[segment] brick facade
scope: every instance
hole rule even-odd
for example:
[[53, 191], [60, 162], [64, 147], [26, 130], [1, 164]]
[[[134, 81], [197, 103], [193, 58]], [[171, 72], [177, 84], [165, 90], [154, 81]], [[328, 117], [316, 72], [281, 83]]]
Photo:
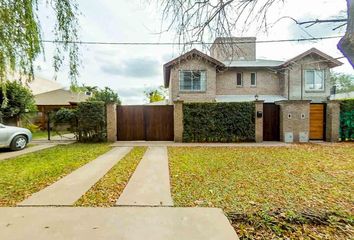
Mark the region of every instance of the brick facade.
[[111, 142], [115, 142], [117, 139], [117, 108], [116, 104], [112, 103], [108, 103], [106, 107], [107, 121], [107, 141]]
[[[293, 137], [291, 142], [307, 142], [309, 134], [310, 128], [309, 116], [310, 112], [310, 101], [304, 100], [291, 100], [289, 101], [281, 101], [276, 103], [280, 105], [280, 140], [286, 142], [286, 135], [291, 132]], [[300, 135], [307, 136], [307, 139], [300, 139]]]
[[[263, 142], [263, 105], [264, 101], [255, 101], [255, 141], [258, 142]], [[257, 115], [257, 111], [258, 112], [262, 113], [262, 117], [258, 117]]]
[[326, 111], [326, 141], [331, 142], [337, 142], [339, 141], [339, 137], [340, 117], [340, 102], [338, 101], [329, 101], [327, 102]]

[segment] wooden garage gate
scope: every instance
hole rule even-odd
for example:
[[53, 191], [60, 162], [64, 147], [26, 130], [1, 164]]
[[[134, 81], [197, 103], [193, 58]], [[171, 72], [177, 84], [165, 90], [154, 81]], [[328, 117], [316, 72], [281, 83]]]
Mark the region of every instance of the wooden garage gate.
[[310, 140], [323, 140], [325, 135], [325, 104], [321, 103], [316, 104], [315, 102], [314, 104], [310, 104], [310, 137], [309, 135]]
[[280, 111], [280, 106], [273, 103], [264, 103], [263, 108], [263, 140], [266, 141], [279, 141], [280, 139]]
[[134, 141], [138, 140], [155, 141], [174, 141], [174, 127], [173, 110], [173, 106], [145, 106], [140, 105], [136, 106], [117, 106], [117, 139], [120, 141]]

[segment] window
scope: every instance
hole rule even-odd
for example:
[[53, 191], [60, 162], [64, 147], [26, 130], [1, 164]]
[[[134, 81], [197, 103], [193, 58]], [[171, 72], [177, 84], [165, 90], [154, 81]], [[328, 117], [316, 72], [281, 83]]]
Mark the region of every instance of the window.
[[239, 86], [243, 86], [243, 74], [241, 73], [237, 73], [236, 80], [236, 85]]
[[255, 87], [256, 85], [256, 73], [251, 73], [251, 87]]
[[305, 70], [305, 90], [312, 91], [317, 91], [324, 90], [324, 71], [322, 70]]
[[206, 71], [190, 71], [182, 70], [184, 71], [180, 71], [180, 90], [183, 91], [205, 91], [206, 89]]

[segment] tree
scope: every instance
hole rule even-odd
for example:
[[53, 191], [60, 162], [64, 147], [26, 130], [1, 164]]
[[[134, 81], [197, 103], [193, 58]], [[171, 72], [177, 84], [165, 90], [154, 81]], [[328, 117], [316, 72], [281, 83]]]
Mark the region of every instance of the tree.
[[103, 88], [105, 89], [99, 89], [95, 88], [95, 92], [94, 90], [93, 95], [90, 99], [89, 97], [89, 101], [96, 101], [94, 102], [101, 101], [106, 103], [115, 103], [118, 105], [122, 104], [121, 103], [121, 101], [118, 95], [115, 91], [108, 87]]
[[[19, 119], [25, 114], [29, 113], [33, 113], [37, 111], [37, 106], [36, 108], [34, 97], [31, 92], [28, 88], [15, 81], [11, 82], [7, 81], [0, 85], [0, 105], [1, 103], [0, 111], [2, 112], [3, 118], [15, 118]], [[6, 96], [3, 96], [4, 89], [6, 89]]]
[[354, 91], [354, 75], [345, 74], [341, 73], [336, 73], [332, 72], [331, 75], [331, 82], [333, 86], [336, 86], [336, 89], [337, 93], [345, 93], [349, 92]]
[[150, 103], [161, 101], [166, 99], [167, 92], [163, 86], [161, 86], [159, 87], [154, 89], [150, 88], [145, 90], [144, 93], [147, 100]]
[[[35, 0], [25, 0], [21, 1], [15, 0], [0, 0], [0, 83], [4, 82], [7, 78], [9, 71], [16, 72], [26, 76], [27, 81], [32, 81], [34, 68], [33, 64], [35, 60], [43, 50], [41, 30], [41, 25], [37, 14], [39, 5], [43, 1]], [[53, 9], [56, 19], [56, 23], [53, 30], [55, 35], [56, 51], [53, 61], [55, 71], [58, 72], [62, 65], [67, 52], [70, 69], [69, 74], [72, 80], [72, 84], [76, 84], [76, 79], [78, 75], [79, 57], [77, 40], [78, 42], [78, 6], [75, 0], [52, 0], [46, 2], [47, 7]]]
[[[173, 0], [157, 0], [161, 7], [162, 11], [162, 22], [166, 23], [164, 31], [177, 30], [178, 41], [187, 45], [197, 42], [204, 42], [205, 38], [226, 37], [232, 37], [233, 33], [238, 27], [242, 26], [244, 31], [252, 24], [256, 24], [258, 29], [267, 29], [269, 24], [267, 20], [267, 14], [275, 5], [284, 4], [285, 0], [193, 0], [177, 1]], [[347, 29], [345, 35], [338, 44], [339, 49], [354, 67], [354, 0], [347, 0]], [[232, 49], [232, 43], [224, 42], [225, 49]]]

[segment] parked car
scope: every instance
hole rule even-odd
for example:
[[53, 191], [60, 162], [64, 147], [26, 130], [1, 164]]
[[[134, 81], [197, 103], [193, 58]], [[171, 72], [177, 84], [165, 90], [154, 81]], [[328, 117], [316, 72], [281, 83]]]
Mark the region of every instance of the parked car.
[[2, 124], [0, 124], [0, 147], [7, 147], [15, 151], [24, 149], [27, 145], [32, 139], [32, 133], [28, 130], [29, 129], [10, 126], [6, 126]]

